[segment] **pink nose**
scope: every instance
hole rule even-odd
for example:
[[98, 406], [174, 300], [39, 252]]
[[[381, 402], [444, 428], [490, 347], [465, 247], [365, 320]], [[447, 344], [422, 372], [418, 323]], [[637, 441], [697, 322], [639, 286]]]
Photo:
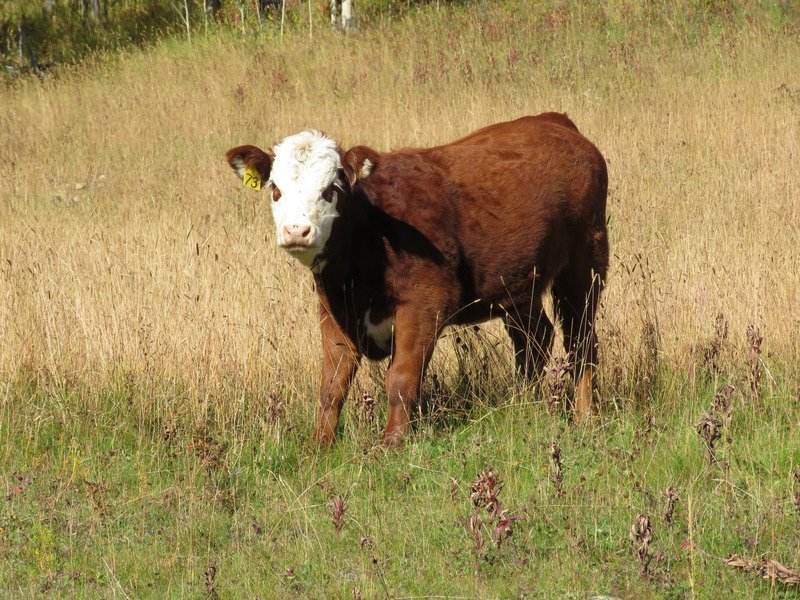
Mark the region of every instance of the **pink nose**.
[[284, 225], [282, 229], [282, 233], [284, 245], [290, 246], [293, 245], [308, 245], [311, 231], [311, 225]]

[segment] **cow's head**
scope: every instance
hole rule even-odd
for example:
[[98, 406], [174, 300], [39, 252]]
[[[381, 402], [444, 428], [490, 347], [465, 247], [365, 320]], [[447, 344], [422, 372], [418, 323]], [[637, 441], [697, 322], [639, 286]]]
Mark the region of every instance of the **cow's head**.
[[269, 197], [275, 224], [277, 243], [310, 268], [319, 268], [321, 257], [332, 231], [334, 221], [339, 215], [340, 203], [358, 179], [368, 175], [374, 163], [354, 149], [342, 155], [335, 141], [314, 130], [304, 131], [286, 138], [266, 152], [255, 146], [240, 146], [227, 151], [227, 160], [246, 186], [258, 190], [264, 189]]

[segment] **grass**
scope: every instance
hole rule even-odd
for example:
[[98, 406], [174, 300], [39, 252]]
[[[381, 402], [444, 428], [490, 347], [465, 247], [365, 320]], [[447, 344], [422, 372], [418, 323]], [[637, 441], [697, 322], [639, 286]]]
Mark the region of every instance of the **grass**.
[[[10, 595], [283, 597], [584, 596], [592, 592], [628, 597], [798, 597], [796, 589], [732, 570], [720, 560], [730, 554], [771, 558], [800, 569], [793, 471], [800, 465], [798, 273], [800, 53], [797, 21], [777, 4], [731, 5], [728, 11], [689, 1], [666, 4], [659, 10], [622, 0], [595, 7], [512, 1], [436, 10], [435, 5], [353, 37], [292, 31], [282, 41], [220, 33], [189, 45], [176, 41], [66, 69], [50, 80], [19, 80], [0, 89], [0, 479], [0, 590]], [[319, 368], [315, 300], [309, 277], [275, 247], [269, 213], [258, 196], [240, 189], [221, 156], [238, 143], [268, 144], [305, 126], [321, 127], [347, 146], [366, 142], [380, 149], [445, 142], [486, 123], [547, 110], [565, 110], [609, 158], [612, 271], [601, 311], [601, 414], [587, 427], [576, 427], [512, 376], [509, 344], [496, 324], [448, 333], [438, 346], [416, 432], [401, 452], [374, 449], [383, 417], [382, 364], [361, 368], [335, 449], [321, 452], [309, 442]], [[499, 520], [471, 502], [471, 484], [490, 466], [504, 482], [498, 497], [511, 518], [512, 536], [497, 546], [492, 534]], [[727, 382], [735, 384], [730, 419], [722, 409], [714, 463], [695, 428]], [[648, 515], [653, 532], [646, 576], [628, 534], [639, 514]], [[561, 447], [563, 496], [552, 481], [550, 443]], [[679, 495], [671, 527], [662, 518], [670, 485]], [[337, 532], [330, 506], [337, 496], [345, 500]], [[755, 352], [745, 331], [751, 324], [764, 339]], [[377, 400], [374, 421], [363, 407], [363, 393]], [[556, 373], [544, 385], [562, 402]]]
[[[351, 596], [356, 589], [365, 597], [447, 596], [496, 597], [603, 593], [626, 597], [649, 597], [794, 596], [724, 567], [721, 558], [733, 553], [792, 561], [800, 549], [796, 532], [800, 517], [792, 502], [792, 469], [798, 459], [797, 404], [783, 389], [764, 399], [756, 419], [750, 408], [738, 406], [714, 464], [709, 463], [693, 425], [710, 402], [711, 388], [681, 386], [645, 415], [638, 410], [613, 413], [589, 427], [576, 429], [523, 396], [497, 407], [479, 406], [464, 420], [446, 428], [427, 421], [402, 453], [371, 448], [369, 426], [346, 436], [334, 450], [320, 453], [307, 442], [310, 427], [286, 422], [249, 424], [237, 435], [175, 427], [130, 407], [140, 402], [129, 389], [82, 399], [79, 392], [26, 397], [27, 408], [4, 413], [3, 431], [27, 432], [25, 439], [4, 440], [6, 464], [13, 467], [2, 508], [4, 589], [24, 593], [148, 596], [204, 595], [209, 564], [217, 568], [212, 588], [222, 597]], [[491, 540], [491, 519], [481, 510], [483, 549], [479, 554], [466, 526], [471, 513], [470, 484], [490, 464], [505, 484], [499, 494], [504, 507], [523, 519], [514, 523], [512, 537], [497, 548]], [[649, 515], [655, 534], [649, 576], [643, 578], [628, 532], [638, 513]], [[550, 480], [549, 440], [560, 444], [564, 473], [563, 496]], [[347, 503], [340, 533], [334, 526], [329, 502], [339, 494]], [[671, 527], [662, 520], [669, 485], [680, 494]]]

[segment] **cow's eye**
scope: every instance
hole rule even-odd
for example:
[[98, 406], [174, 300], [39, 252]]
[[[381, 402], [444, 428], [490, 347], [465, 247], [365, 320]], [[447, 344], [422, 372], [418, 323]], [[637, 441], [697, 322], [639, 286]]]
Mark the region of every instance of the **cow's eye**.
[[330, 185], [322, 194], [323, 199], [330, 203], [337, 199], [336, 195], [338, 192], [334, 185]]
[[271, 183], [271, 191], [272, 199], [275, 203], [276, 202], [280, 199], [282, 194], [281, 193], [280, 189], [273, 183]]

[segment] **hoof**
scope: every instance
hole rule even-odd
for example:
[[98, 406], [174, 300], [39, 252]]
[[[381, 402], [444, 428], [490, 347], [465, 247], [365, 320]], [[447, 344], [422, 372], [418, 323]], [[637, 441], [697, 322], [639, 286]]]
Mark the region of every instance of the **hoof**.
[[402, 447], [404, 444], [404, 434], [399, 431], [388, 431], [384, 433], [382, 442], [382, 446], [386, 448], [395, 449], [403, 448]]
[[327, 448], [331, 447], [335, 444], [336, 438], [334, 433], [326, 431], [315, 431], [313, 438], [316, 443], [321, 447], [325, 447]]

